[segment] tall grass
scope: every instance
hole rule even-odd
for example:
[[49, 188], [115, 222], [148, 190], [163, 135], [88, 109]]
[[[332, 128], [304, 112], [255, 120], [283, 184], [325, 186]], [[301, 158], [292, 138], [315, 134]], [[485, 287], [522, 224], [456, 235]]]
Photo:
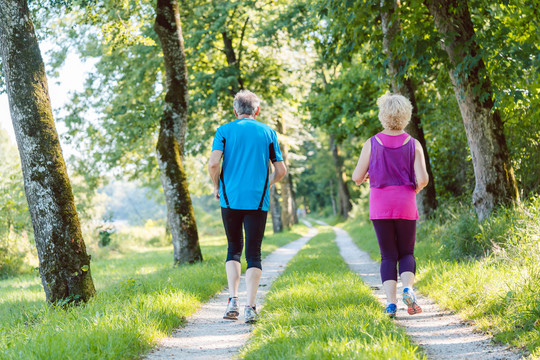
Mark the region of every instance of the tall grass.
[[324, 231], [315, 237], [291, 261], [283, 274], [274, 283], [270, 292], [267, 296], [260, 320], [254, 330], [251, 340], [241, 353], [241, 358], [252, 359], [418, 359], [424, 357], [398, 327], [383, 314], [382, 307], [374, 297], [369, 287], [365, 285], [357, 275], [350, 271], [339, 254], [338, 248], [333, 241], [335, 234], [327, 226]]
[[[433, 219], [421, 222], [418, 229], [415, 253], [418, 267], [417, 286], [419, 290], [435, 300], [444, 307], [459, 312], [471, 321], [480, 330], [493, 334], [495, 340], [525, 349], [534, 357], [540, 357], [540, 197], [536, 196], [513, 208], [500, 208], [484, 223], [479, 224], [470, 207], [458, 204], [454, 204], [438, 209]], [[373, 258], [379, 259], [377, 242], [371, 223], [351, 221], [344, 225], [359, 245], [370, 253]]]
[[[133, 232], [129, 241], [133, 244], [140, 243], [138, 248], [129, 246], [98, 255], [92, 265], [93, 277], [99, 293], [86, 304], [65, 309], [53, 307], [45, 303], [43, 291], [37, 275], [18, 277], [0, 281], [0, 359], [128, 359], [138, 357], [146, 351], [160, 338], [165, 336], [178, 326], [206, 300], [226, 285], [224, 262], [227, 242], [223, 236], [203, 236], [201, 242], [204, 259], [202, 263], [173, 268], [172, 247], [147, 247], [149, 237], [136, 238], [137, 233]], [[301, 236], [307, 228], [299, 226], [292, 231], [275, 236], [267, 233], [263, 242], [263, 255], [267, 254], [282, 245]]]

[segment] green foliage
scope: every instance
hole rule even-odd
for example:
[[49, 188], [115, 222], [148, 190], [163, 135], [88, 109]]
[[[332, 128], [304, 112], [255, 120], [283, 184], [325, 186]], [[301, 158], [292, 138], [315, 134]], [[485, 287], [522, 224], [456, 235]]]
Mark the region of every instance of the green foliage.
[[107, 226], [102, 226], [98, 233], [99, 238], [98, 243], [99, 246], [102, 247], [108, 246], [110, 244], [112, 236], [115, 232], [115, 228]]
[[[159, 185], [157, 166], [154, 153], [157, 137], [157, 129], [163, 106], [164, 79], [161, 48], [153, 28], [155, 14], [153, 1], [129, 2], [103, 0], [83, 7], [77, 7], [65, 15], [43, 12], [40, 18], [48, 20], [45, 32], [49, 38], [54, 37], [59, 48], [52, 54], [52, 64], [55, 69], [62, 64], [70, 43], [84, 59], [95, 59], [95, 70], [88, 78], [83, 91], [73, 94], [70, 104], [66, 107], [67, 115], [62, 118], [69, 129], [65, 139], [81, 148], [81, 158], [72, 159], [80, 173], [98, 185], [96, 179], [109, 170], [114, 170], [115, 174], [124, 174], [155, 186]], [[242, 87], [255, 91], [264, 101], [263, 108], [267, 109], [279, 100], [292, 99], [291, 92], [283, 86], [291, 71], [288, 57], [276, 57], [274, 48], [258, 46], [258, 21], [270, 6], [267, 2], [242, 0], [227, 2], [201, 1], [190, 2], [189, 6], [179, 5], [189, 72], [190, 100], [186, 154], [206, 153], [208, 148], [200, 143], [208, 143], [217, 125], [233, 118], [231, 95]], [[261, 115], [262, 122], [272, 122], [269, 111], [263, 111]], [[236, 61], [230, 64], [225, 53], [230, 50], [235, 53]], [[225, 47], [224, 36], [231, 40], [231, 50]]]
[[251, 340], [241, 353], [241, 358], [252, 359], [312, 359], [316, 358], [409, 359], [425, 358], [415, 345], [411, 343], [402, 330], [385, 315], [380, 304], [360, 278], [350, 270], [341, 258], [337, 247], [332, 240], [336, 235], [327, 227], [323, 232], [312, 239], [292, 260], [282, 275], [274, 282]]
[[[314, 126], [324, 130], [329, 134], [333, 135], [338, 143], [353, 137], [360, 137], [367, 138], [376, 133], [380, 126], [377, 115], [378, 111], [375, 100], [384, 93], [385, 86], [378, 81], [377, 75], [364, 64], [359, 61], [355, 61], [347, 68], [342, 70], [337, 77], [327, 84], [316, 83], [312, 87], [311, 93], [307, 101], [307, 106], [311, 114], [310, 123]], [[371, 49], [367, 48], [363, 51], [367, 52]], [[320, 76], [326, 76], [323, 72]]]
[[[454, 93], [450, 87], [443, 90], [434, 83], [417, 88], [416, 97], [420, 116], [423, 122], [423, 128], [429, 153], [437, 194], [440, 199], [463, 198], [467, 195], [472, 194], [474, 187], [474, 176], [470, 153], [464, 127]], [[445, 76], [440, 76], [442, 81]]]
[[33, 232], [24, 191], [22, 174], [20, 164], [17, 148], [13, 145], [6, 132], [0, 128], [0, 278], [6, 276], [31, 271], [33, 261], [35, 258], [35, 249], [33, 249]]
[[495, 87], [494, 98], [495, 103], [500, 112], [505, 125], [505, 130], [518, 185], [525, 197], [539, 190], [540, 167], [540, 121], [540, 71], [540, 46], [538, 30], [540, 23], [538, 9], [540, 3], [536, 1], [511, 0], [503, 2], [490, 2], [483, 0], [474, 0], [470, 5], [478, 39], [481, 45], [489, 77]]

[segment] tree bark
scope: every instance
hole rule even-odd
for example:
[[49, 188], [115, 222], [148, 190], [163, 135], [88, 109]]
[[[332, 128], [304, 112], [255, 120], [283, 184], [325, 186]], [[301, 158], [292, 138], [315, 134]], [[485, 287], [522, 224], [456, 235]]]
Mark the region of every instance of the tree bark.
[[90, 258], [87, 254], [74, 199], [52, 113], [44, 65], [26, 1], [0, 0], [0, 50], [2, 58], [4, 79], [6, 84], [12, 119], [21, 161], [26, 195], [35, 235], [35, 241], [39, 258], [39, 270], [46, 297], [49, 302], [56, 302], [60, 300], [75, 301], [86, 301], [96, 293], [90, 272]]
[[343, 169], [343, 160], [339, 154], [339, 149], [335, 141], [333, 136], [331, 134], [330, 139], [330, 145], [332, 152], [334, 163], [336, 169], [338, 189], [339, 207], [338, 205], [340, 215], [347, 219], [349, 213], [352, 209], [352, 204], [351, 204], [349, 191], [347, 185], [345, 181]]
[[158, 0], [156, 7], [156, 17], [154, 28], [160, 40], [164, 58], [166, 77], [166, 92], [164, 110], [160, 123], [160, 131], [156, 148], [161, 180], [167, 205], [167, 217], [174, 249], [174, 265], [203, 261], [199, 243], [197, 227], [182, 160], [188, 111], [188, 82], [183, 39], [177, 0]]
[[388, 59], [388, 70], [391, 81], [392, 91], [403, 95], [409, 99], [413, 107], [411, 119], [405, 130], [414, 138], [420, 142], [425, 154], [426, 166], [430, 181], [424, 190], [416, 196], [418, 209], [420, 216], [425, 217], [429, 216], [437, 207], [437, 203], [435, 187], [435, 183], [429, 158], [429, 155], [418, 109], [415, 97], [415, 91], [413, 82], [406, 74], [405, 64], [401, 61], [395, 59], [391, 44], [394, 40], [396, 35], [400, 30], [400, 23], [398, 15], [396, 12], [396, 0], [381, 0], [380, 4], [381, 10], [381, 21], [383, 33], [383, 47]]
[[[298, 223], [298, 219], [296, 213], [296, 204], [293, 191], [292, 184], [292, 180], [288, 171], [287, 173], [280, 183], [281, 183], [281, 191], [283, 207], [281, 213], [283, 226], [286, 228], [289, 228]], [[288, 153], [288, 145], [282, 141], [281, 147], [283, 159], [285, 164], [287, 168], [289, 168]], [[277, 121], [277, 125], [276, 128], [277, 132], [283, 135], [286, 135], [286, 131], [285, 124], [283, 119]]]
[[270, 201], [269, 208], [272, 220], [273, 230], [274, 233], [279, 233], [283, 231], [283, 225], [281, 215], [282, 212], [280, 204], [280, 198], [275, 183], [275, 185], [271, 187], [269, 191]]
[[336, 204], [333, 189], [333, 185], [334, 187], [332, 180], [330, 180], [330, 196], [332, 207], [333, 212], [333, 216], [336, 216], [337, 214]]
[[448, 54], [451, 66], [449, 73], [465, 127], [474, 170], [476, 183], [473, 195], [473, 203], [480, 222], [487, 218], [495, 206], [502, 204], [509, 204], [520, 201], [516, 182], [510, 160], [509, 153], [503, 129], [503, 125], [499, 111], [494, 108], [491, 85], [485, 66], [480, 54], [479, 47], [475, 40], [475, 33], [468, 6], [467, 1], [449, 0], [425, 0], [424, 2], [434, 19], [436, 27], [442, 38], [442, 47]]
[[248, 22], [250, 21], [248, 16], [245, 21], [242, 29], [239, 44], [238, 57], [233, 45], [233, 40], [227, 30], [222, 31], [222, 36], [224, 47], [224, 51], [226, 58], [227, 63], [233, 70], [237, 80], [230, 90], [231, 95], [234, 97], [239, 91], [244, 89], [244, 81], [241, 75], [240, 64], [242, 55], [243, 47], [243, 41]]

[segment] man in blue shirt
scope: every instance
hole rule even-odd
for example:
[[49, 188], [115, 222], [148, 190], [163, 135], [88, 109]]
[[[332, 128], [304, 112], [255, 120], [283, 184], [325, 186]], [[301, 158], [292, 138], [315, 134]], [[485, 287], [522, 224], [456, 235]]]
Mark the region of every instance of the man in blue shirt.
[[[247, 303], [245, 307], [245, 321], [250, 324], [257, 320], [255, 300], [261, 276], [261, 245], [264, 234], [269, 203], [269, 187], [281, 180], [287, 171], [283, 161], [277, 138], [276, 132], [268, 126], [256, 120], [260, 110], [260, 99], [253, 93], [243, 89], [234, 97], [233, 106], [238, 120], [223, 125], [218, 128], [215, 135], [208, 167], [214, 186], [214, 195], [220, 202], [223, 222], [228, 241], [228, 249], [226, 268], [230, 294], [229, 301], [224, 317], [226, 319], [237, 320], [239, 315], [238, 290], [241, 272], [240, 259], [243, 247], [243, 238], [242, 225], [245, 231], [246, 255], [247, 266], [246, 277]], [[275, 171], [270, 174], [269, 162], [272, 162]], [[223, 157], [223, 162], [220, 173], [220, 162]]]

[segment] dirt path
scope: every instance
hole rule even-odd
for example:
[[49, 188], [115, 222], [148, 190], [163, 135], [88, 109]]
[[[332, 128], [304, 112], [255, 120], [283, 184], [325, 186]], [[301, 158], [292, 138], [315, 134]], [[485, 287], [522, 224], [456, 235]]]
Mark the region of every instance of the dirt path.
[[[422, 347], [430, 359], [462, 359], [487, 360], [520, 359], [521, 356], [512, 352], [505, 347], [493, 344], [489, 336], [473, 332], [472, 328], [464, 324], [458, 316], [442, 310], [428, 298], [416, 293], [418, 302], [424, 310], [422, 314], [412, 316], [408, 315], [404, 304], [398, 300], [398, 314], [396, 320], [399, 325], [403, 327], [412, 340]], [[336, 242], [340, 249], [341, 255], [352, 270], [359, 274], [362, 278], [372, 289], [381, 302], [385, 303], [385, 297], [379, 274], [379, 264], [371, 259], [369, 254], [359, 249], [345, 230], [333, 226], [337, 236]], [[320, 224], [326, 224], [316, 221]]]
[[[235, 356], [248, 339], [252, 326], [243, 322], [243, 306], [246, 302], [245, 278], [242, 276], [239, 289], [239, 297], [241, 309], [241, 313], [238, 321], [223, 320], [223, 315], [228, 299], [228, 290], [224, 290], [202, 306], [192, 317], [188, 318], [186, 326], [175, 331], [170, 337], [163, 339], [151, 353], [145, 358], [149, 360], [164, 359], [229, 359]], [[312, 227], [307, 235], [276, 250], [265, 258], [262, 263], [263, 271], [257, 298], [257, 304], [262, 305], [265, 297], [272, 283], [285, 268], [287, 264], [302, 247], [318, 232]]]

